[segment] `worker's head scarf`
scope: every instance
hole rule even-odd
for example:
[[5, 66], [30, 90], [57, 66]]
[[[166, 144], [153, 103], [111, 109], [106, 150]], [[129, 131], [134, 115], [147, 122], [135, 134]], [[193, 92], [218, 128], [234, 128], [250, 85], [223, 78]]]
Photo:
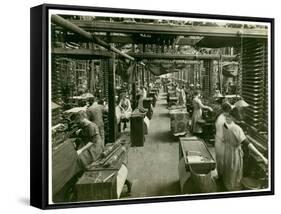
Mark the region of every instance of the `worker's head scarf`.
[[231, 105], [227, 102], [226, 102], [222, 104], [222, 111], [226, 113], [229, 113], [232, 109]]
[[234, 107], [230, 112], [230, 114], [234, 119], [236, 121], [241, 121], [242, 120], [241, 113], [240, 113], [238, 108]]

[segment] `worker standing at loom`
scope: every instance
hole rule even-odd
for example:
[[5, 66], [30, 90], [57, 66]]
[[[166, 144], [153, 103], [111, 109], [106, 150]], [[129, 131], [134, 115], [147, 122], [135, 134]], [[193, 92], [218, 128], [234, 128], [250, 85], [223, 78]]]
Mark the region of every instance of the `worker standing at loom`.
[[230, 112], [231, 110], [231, 105], [228, 103], [223, 103], [222, 106], [222, 113], [218, 115], [218, 116], [216, 119], [215, 126], [216, 130], [215, 137], [215, 150], [217, 169], [218, 175], [218, 179], [221, 180], [222, 180], [223, 170], [224, 156], [224, 152], [225, 148], [223, 136], [223, 127], [226, 121], [226, 119], [225, 114]]
[[186, 104], [186, 98], [185, 87], [183, 86], [182, 85], [179, 91], [179, 102], [178, 100], [179, 105], [181, 105], [185, 106]]
[[268, 164], [267, 159], [255, 148], [253, 144], [248, 141], [241, 127], [234, 122], [240, 120], [239, 112], [237, 108], [235, 108], [229, 113], [225, 114], [226, 121], [223, 128], [223, 137], [225, 145], [225, 149], [223, 169], [223, 181], [225, 188], [229, 191], [234, 191], [241, 190], [242, 186], [241, 181], [243, 177], [243, 156], [242, 143], [246, 146], [253, 152], [261, 158], [266, 165]]
[[201, 137], [203, 131], [201, 126], [200, 124], [200, 120], [202, 120], [202, 109], [210, 109], [208, 110], [212, 111], [212, 108], [208, 106], [204, 105], [203, 104], [200, 98], [201, 94], [200, 95], [200, 91], [196, 91], [194, 94], [193, 103], [192, 101], [193, 107], [193, 112], [191, 122], [191, 132], [199, 137]]
[[108, 112], [108, 109], [104, 106], [104, 102], [102, 99], [97, 102], [95, 102], [95, 98], [91, 98], [89, 99], [90, 105], [86, 112], [89, 119], [89, 120], [97, 125], [99, 130], [99, 133], [101, 137], [104, 146], [104, 126], [103, 117], [103, 113]]

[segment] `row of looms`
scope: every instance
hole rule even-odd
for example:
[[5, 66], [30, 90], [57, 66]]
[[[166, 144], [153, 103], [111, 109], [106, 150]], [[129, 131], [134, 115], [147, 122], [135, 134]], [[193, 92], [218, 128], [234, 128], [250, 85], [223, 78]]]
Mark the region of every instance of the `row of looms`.
[[[248, 104], [244, 114], [243, 129], [250, 140], [266, 158], [268, 151], [268, 51], [267, 43], [268, 31], [267, 27], [238, 24], [217, 25], [213, 23], [170, 21], [157, 20], [61, 15], [51, 15], [51, 37], [52, 117], [53, 179], [52, 177], [53, 199], [56, 202], [114, 199], [122, 197], [122, 190], [118, 190], [117, 172], [122, 166], [122, 162], [134, 146], [144, 147], [150, 136], [154, 118], [159, 117], [157, 104], [165, 94], [170, 112], [179, 109], [177, 87], [185, 87], [186, 101], [184, 117], [171, 116], [174, 125], [178, 118], [185, 121], [176, 137], [184, 134], [186, 138], [177, 138], [179, 153], [179, 191], [173, 194], [214, 191], [212, 183], [204, 182], [208, 186], [203, 190], [198, 190], [182, 172], [188, 164], [185, 150], [185, 142], [204, 153], [211, 159], [207, 164], [204, 172], [208, 177], [215, 168], [215, 160], [206, 145], [212, 147], [214, 142], [216, 114], [221, 110], [214, 98], [217, 92], [232, 104], [242, 99]], [[71, 121], [74, 115], [87, 108], [87, 101], [92, 97], [104, 100], [109, 111], [103, 114], [105, 155], [97, 161], [103, 165], [87, 161], [87, 166], [80, 167], [81, 158], [75, 139], [79, 128]], [[192, 113], [192, 94], [195, 90], [201, 90], [203, 97], [203, 103], [213, 107], [213, 112], [204, 111], [202, 124], [205, 138], [199, 139], [190, 136], [189, 126]], [[122, 93], [126, 93], [133, 109], [129, 121], [129, 132], [122, 131], [121, 124], [117, 107]], [[251, 168], [244, 174], [250, 177], [266, 180], [267, 168], [258, 157], [252, 155], [249, 159]], [[144, 88], [147, 94], [142, 100], [143, 113], [139, 108], [140, 88]], [[177, 127], [171, 124], [172, 132], [176, 132]], [[158, 196], [148, 193], [144, 196]], [[130, 178], [130, 169], [127, 174]], [[263, 188], [267, 185], [263, 183]]]

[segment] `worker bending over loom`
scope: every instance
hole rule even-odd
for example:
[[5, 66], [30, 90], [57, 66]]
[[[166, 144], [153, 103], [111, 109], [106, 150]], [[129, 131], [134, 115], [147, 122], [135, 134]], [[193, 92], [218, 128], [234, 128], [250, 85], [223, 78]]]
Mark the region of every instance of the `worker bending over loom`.
[[108, 108], [106, 108], [104, 104], [104, 100], [102, 99], [97, 102], [96, 100], [95, 102], [95, 98], [90, 98], [89, 101], [89, 106], [86, 112], [87, 114], [87, 116], [91, 122], [95, 123], [98, 127], [99, 131], [99, 133], [104, 144], [105, 137], [104, 139], [104, 129], [103, 114], [106, 112], [108, 112]]
[[[98, 126], [94, 123], [88, 120], [87, 116], [86, 116], [85, 112], [81, 111], [75, 116], [74, 120], [80, 127], [81, 128], [80, 135], [83, 141], [83, 142], [87, 143], [84, 147], [77, 151], [78, 155], [79, 155], [83, 165], [85, 169], [92, 163], [96, 161], [100, 157], [103, 152], [104, 148], [104, 143], [103, 143], [100, 135], [99, 132]], [[125, 183], [127, 186], [127, 194], [129, 195], [131, 191], [132, 183], [127, 179], [128, 171], [125, 161], [124, 161], [119, 170], [117, 176], [117, 194], [119, 198]]]

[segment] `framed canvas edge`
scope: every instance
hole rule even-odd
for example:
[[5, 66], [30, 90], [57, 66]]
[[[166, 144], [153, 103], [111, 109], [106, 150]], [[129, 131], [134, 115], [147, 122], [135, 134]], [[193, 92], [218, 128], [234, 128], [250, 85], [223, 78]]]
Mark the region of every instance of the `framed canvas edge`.
[[[30, 205], [43, 209], [69, 208], [97, 206], [118, 205], [147, 203], [170, 202], [193, 200], [212, 199], [258, 196], [274, 195], [275, 191], [275, 172], [274, 128], [274, 73], [275, 69], [274, 65], [275, 53], [274, 48], [275, 40], [274, 18], [224, 15], [180, 12], [143, 10], [135, 9], [114, 8], [70, 5], [48, 4], [43, 4], [30, 8], [30, 27], [30, 52], [31, 50], [30, 61], [31, 68], [30, 75], [30, 103], [31, 107], [30, 112], [30, 125], [31, 123], [30, 134], [31, 138], [30, 143]], [[108, 201], [101, 201], [70, 203], [48, 204], [48, 197], [48, 130], [48, 53], [48, 12], [50, 9], [87, 11], [147, 15], [171, 16], [178, 17], [218, 19], [241, 21], [245, 21], [266, 22], [270, 24], [271, 28], [271, 91], [270, 90], [271, 101], [270, 105], [271, 113], [270, 121], [271, 127], [271, 190], [255, 192], [219, 193], [212, 195], [192, 195], [186, 196], [145, 198], [125, 200], [121, 199]], [[32, 20], [34, 17], [36, 12], [37, 19]], [[40, 107], [41, 111], [38, 111], [38, 106]]]

